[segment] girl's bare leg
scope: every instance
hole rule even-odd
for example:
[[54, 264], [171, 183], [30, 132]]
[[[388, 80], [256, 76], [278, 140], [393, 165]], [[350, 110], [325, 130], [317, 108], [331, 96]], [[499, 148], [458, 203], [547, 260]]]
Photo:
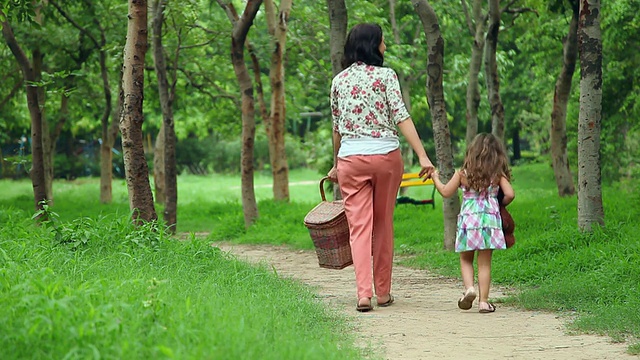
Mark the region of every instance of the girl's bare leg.
[[473, 251], [460, 252], [460, 266], [462, 278], [465, 290], [474, 287], [474, 269], [473, 264], [475, 252]]
[[479, 305], [480, 309], [489, 309], [488, 301], [491, 281], [491, 268], [492, 250], [480, 250], [478, 253], [477, 265], [478, 267], [478, 276], [479, 298]]

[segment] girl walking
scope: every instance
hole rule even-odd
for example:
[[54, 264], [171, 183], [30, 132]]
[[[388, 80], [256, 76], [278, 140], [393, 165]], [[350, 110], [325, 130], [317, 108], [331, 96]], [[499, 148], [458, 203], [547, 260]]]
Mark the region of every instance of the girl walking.
[[[462, 168], [454, 173], [448, 183], [442, 184], [437, 171], [431, 174], [437, 191], [445, 198], [455, 195], [460, 187], [463, 193], [461, 209], [458, 216], [455, 249], [460, 255], [461, 273], [465, 290], [458, 302], [459, 309], [467, 310], [471, 308], [474, 301], [479, 294], [478, 308], [480, 313], [490, 313], [495, 311], [495, 306], [488, 301], [491, 279], [491, 262], [493, 249], [506, 249], [505, 238], [502, 229], [498, 198], [499, 189], [505, 194], [502, 203], [506, 205], [513, 201], [515, 194], [510, 182], [510, 171], [504, 146], [493, 134], [479, 133], [467, 148]], [[474, 288], [474, 257], [477, 252], [478, 294]]]

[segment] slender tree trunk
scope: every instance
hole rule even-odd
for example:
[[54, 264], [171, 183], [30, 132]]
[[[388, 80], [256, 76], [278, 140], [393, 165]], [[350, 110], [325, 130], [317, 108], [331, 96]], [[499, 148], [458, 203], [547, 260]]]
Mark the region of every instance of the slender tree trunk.
[[466, 132], [466, 144], [470, 144], [473, 139], [477, 134], [478, 130], [478, 110], [480, 102], [480, 98], [479, 75], [481, 68], [483, 57], [482, 55], [485, 44], [484, 35], [484, 30], [485, 20], [482, 14], [482, 0], [473, 0], [472, 14], [473, 16], [473, 28], [474, 40], [471, 49], [471, 56], [469, 68], [469, 76], [466, 95], [466, 119], [467, 123]]
[[270, 118], [266, 125], [269, 144], [270, 159], [273, 181], [273, 190], [274, 200], [288, 202], [290, 197], [289, 192], [289, 171], [285, 147], [285, 118], [286, 107], [285, 103], [284, 68], [284, 57], [287, 32], [287, 24], [292, 4], [292, 0], [281, 0], [279, 10], [276, 10], [272, 0], [265, 0], [265, 7], [269, 31], [272, 37], [273, 50], [271, 59], [270, 76], [270, 82], [272, 93]]
[[165, 128], [164, 123], [162, 123], [158, 132], [153, 149], [153, 173], [155, 193], [155, 201], [160, 204], [165, 204], [165, 159], [164, 155], [165, 149]]
[[[448, 181], [454, 174], [453, 156], [452, 149], [450, 131], [446, 114], [443, 86], [443, 71], [444, 41], [440, 31], [438, 19], [433, 9], [426, 0], [411, 0], [422, 22], [428, 46], [427, 51], [427, 98], [431, 113], [438, 165], [444, 181]], [[443, 200], [444, 222], [444, 249], [453, 250], [455, 244], [457, 217], [460, 207], [459, 197], [456, 196]]]
[[[332, 67], [332, 72], [334, 76], [341, 72], [344, 68], [342, 63], [344, 55], [344, 48], [346, 40], [348, 21], [348, 14], [344, 0], [327, 0], [327, 6], [329, 15], [330, 33], [330, 55]], [[338, 200], [342, 198], [338, 183], [335, 183], [333, 187], [333, 196], [334, 200]]]
[[245, 227], [250, 227], [259, 216], [256, 202], [254, 186], [254, 169], [253, 165], [255, 136], [255, 109], [253, 87], [250, 75], [244, 60], [244, 46], [249, 30], [263, 0], [247, 0], [243, 15], [239, 18], [236, 11], [231, 3], [218, 0], [219, 5], [224, 9], [233, 25], [231, 40], [231, 56], [235, 74], [238, 80], [242, 98], [242, 135], [241, 168], [241, 188]]
[[332, 66], [332, 72], [334, 76], [343, 70], [342, 62], [344, 54], [344, 48], [346, 40], [347, 30], [348, 14], [344, 0], [327, 0], [330, 26], [330, 55]]
[[584, 231], [591, 231], [594, 224], [604, 225], [604, 212], [602, 200], [601, 181], [600, 140], [602, 101], [602, 42], [600, 24], [600, 0], [580, 0], [580, 12], [578, 30], [578, 40], [580, 55], [581, 78], [580, 83], [580, 108], [578, 132], [578, 227]]
[[500, 83], [497, 65], [496, 55], [499, 31], [501, 10], [500, 11], [499, 0], [489, 0], [489, 23], [486, 37], [485, 52], [485, 68], [488, 98], [491, 109], [492, 129], [492, 133], [504, 142], [504, 133], [505, 129], [504, 118], [504, 107], [500, 95], [499, 89]]
[[154, 206], [153, 197], [149, 181], [149, 172], [144, 151], [144, 139], [142, 131], [143, 117], [144, 61], [148, 45], [147, 40], [148, 36], [147, 23], [147, 0], [129, 0], [127, 38], [124, 50], [123, 76], [122, 85], [124, 98], [122, 115], [120, 121], [120, 129], [122, 136], [122, 143], [124, 155], [125, 172], [129, 197], [129, 202], [134, 222], [138, 224], [157, 220], [157, 215]]
[[[121, 86], [119, 86], [119, 93], [115, 110], [111, 109], [111, 88], [105, 88], [105, 98], [107, 98], [106, 92], [109, 92], [107, 103], [108, 103], [109, 113], [104, 112], [101, 120], [102, 126], [102, 140], [100, 148], [101, 157], [100, 162], [101, 171], [100, 178], [100, 202], [105, 203], [112, 203], [113, 158], [112, 151], [119, 129], [119, 120], [122, 113], [123, 103], [123, 95]], [[111, 116], [111, 122], [109, 125], [109, 116]]]
[[[118, 100], [117, 114], [113, 114], [112, 96], [107, 63], [106, 38], [104, 29], [94, 13], [90, 10], [90, 15], [94, 18], [93, 22], [94, 24], [90, 29], [98, 29], [100, 33], [100, 38], [94, 36], [88, 27], [83, 27], [77, 22], [54, 0], [49, 0], [49, 3], [56, 8], [59, 13], [72, 25], [92, 41], [99, 55], [99, 63], [105, 101], [105, 106], [101, 119], [100, 165], [100, 199], [101, 203], [111, 203], [112, 199], [112, 154], [111, 150], [115, 141], [118, 129], [118, 118], [123, 104]], [[90, 51], [83, 51], [81, 46], [80, 50], [82, 61], [77, 61], [80, 65], [88, 59]]]
[[566, 116], [567, 105], [571, 92], [572, 80], [576, 65], [578, 53], [578, 41], [577, 37], [579, 10], [579, 4], [575, 1], [572, 2], [573, 14], [570, 24], [568, 34], [563, 43], [563, 65], [555, 86], [553, 108], [551, 115], [551, 131], [550, 135], [551, 143], [551, 153], [554, 172], [559, 195], [560, 197], [575, 195], [575, 189], [571, 172], [569, 165], [567, 151]]
[[38, 93], [38, 88], [30, 85], [36, 81], [36, 77], [33, 66], [15, 38], [12, 28], [7, 21], [1, 21], [2, 32], [6, 42], [21, 68], [25, 86], [27, 102], [27, 106], [30, 114], [31, 124], [32, 166], [30, 172], [34, 196], [35, 210], [41, 210], [43, 203], [48, 201], [46, 189], [44, 163], [44, 155], [42, 143], [42, 114], [39, 106]]
[[[153, 37], [155, 68], [158, 80], [158, 86], [160, 101], [163, 117], [163, 125], [161, 131], [163, 134], [163, 169], [164, 181], [162, 182], [166, 197], [165, 207], [163, 216], [166, 223], [172, 233], [176, 233], [177, 221], [177, 176], [175, 156], [175, 135], [173, 109], [172, 110], [173, 98], [171, 95], [167, 72], [167, 68], [162, 41], [162, 30], [164, 19], [164, 9], [167, 3], [167, 0], [154, 0], [153, 7], [154, 18], [153, 19]], [[156, 190], [157, 188], [157, 182], [161, 181], [156, 178]]]
[[[408, 112], [411, 113], [411, 95], [410, 91], [411, 85], [411, 81], [410, 77], [403, 73], [399, 73], [399, 81], [402, 93], [402, 97]], [[389, 6], [390, 12], [389, 16], [393, 35], [394, 43], [399, 45], [403, 42], [401, 40], [399, 27], [396, 18], [396, 14], [395, 10], [396, 6], [396, 0], [389, 0]], [[405, 173], [410, 172], [413, 166], [414, 152], [405, 140], [401, 141], [401, 146], [404, 168]], [[404, 195], [408, 189], [407, 187], [401, 187], [399, 191], [400, 195]]]

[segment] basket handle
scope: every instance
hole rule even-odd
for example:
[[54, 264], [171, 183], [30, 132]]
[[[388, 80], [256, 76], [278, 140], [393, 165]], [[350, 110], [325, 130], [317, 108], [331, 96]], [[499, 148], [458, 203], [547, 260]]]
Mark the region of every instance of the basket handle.
[[330, 179], [327, 175], [320, 180], [319, 187], [322, 201], [326, 201], [326, 199], [324, 187], [324, 183], [326, 180], [330, 180]]

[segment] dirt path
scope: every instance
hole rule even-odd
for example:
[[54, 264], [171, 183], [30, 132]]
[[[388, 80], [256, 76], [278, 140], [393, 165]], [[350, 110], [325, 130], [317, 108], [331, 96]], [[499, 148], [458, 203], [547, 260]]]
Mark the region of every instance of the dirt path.
[[[389, 308], [376, 308], [370, 313], [356, 313], [355, 308], [355, 283], [352, 266], [342, 270], [332, 270], [320, 268], [317, 263], [317, 258], [314, 251], [293, 251], [283, 247], [256, 245], [241, 245], [215, 244], [224, 250], [236, 254], [238, 258], [252, 262], [266, 262], [274, 267], [280, 275], [301, 281], [315, 288], [328, 304], [338, 307], [354, 320], [355, 330], [363, 333], [363, 345], [371, 345], [375, 353], [383, 355], [385, 359], [435, 359], [439, 360], [456, 359], [492, 360], [497, 359], [556, 360], [573, 360], [640, 359], [626, 353], [626, 345], [611, 343], [608, 338], [589, 335], [568, 335], [564, 330], [564, 322], [553, 314], [524, 311], [499, 305], [494, 314], [478, 314], [475, 302], [472, 311], [457, 310], [456, 300], [461, 294], [461, 283], [457, 280], [438, 277], [425, 271], [394, 266], [393, 291], [397, 301]], [[492, 298], [503, 296], [499, 289], [492, 289]]]

